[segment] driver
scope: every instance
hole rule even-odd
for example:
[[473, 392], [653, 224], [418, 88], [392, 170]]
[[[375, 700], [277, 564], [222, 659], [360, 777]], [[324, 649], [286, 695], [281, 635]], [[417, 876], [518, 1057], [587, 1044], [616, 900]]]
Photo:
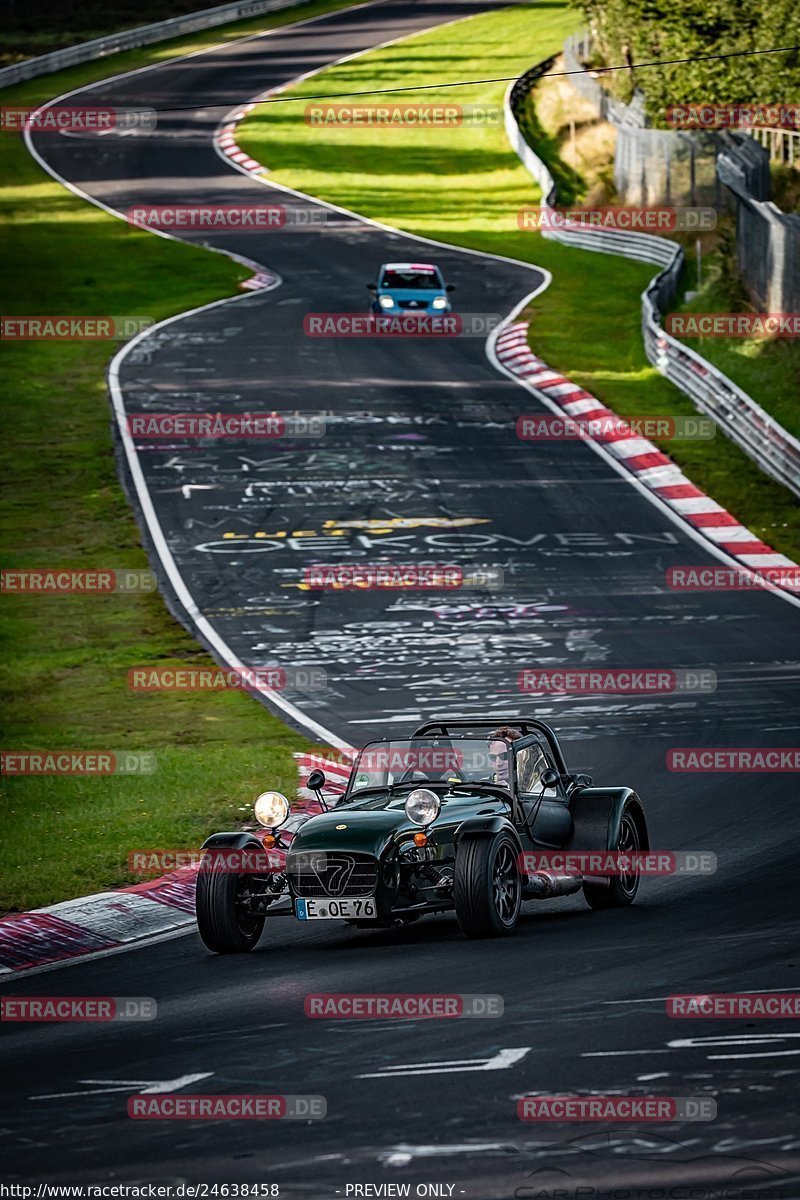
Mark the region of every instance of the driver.
[[522, 737], [521, 731], [508, 726], [503, 726], [492, 732], [488, 738], [488, 753], [489, 761], [492, 772], [491, 781], [503, 785], [507, 785], [509, 781], [509, 765], [510, 743]]

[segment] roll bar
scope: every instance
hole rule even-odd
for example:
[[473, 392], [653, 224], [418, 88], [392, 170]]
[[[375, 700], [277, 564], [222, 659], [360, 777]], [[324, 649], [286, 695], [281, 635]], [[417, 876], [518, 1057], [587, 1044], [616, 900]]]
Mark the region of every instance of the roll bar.
[[428, 736], [448, 736], [456, 729], [468, 730], [478, 728], [494, 729], [506, 725], [519, 729], [523, 736], [533, 733], [540, 733], [544, 736], [556, 760], [556, 766], [560, 773], [567, 775], [568, 771], [556, 734], [551, 727], [539, 719], [523, 717], [516, 715], [501, 715], [492, 717], [475, 717], [461, 716], [426, 722], [419, 726], [411, 736], [414, 738]]

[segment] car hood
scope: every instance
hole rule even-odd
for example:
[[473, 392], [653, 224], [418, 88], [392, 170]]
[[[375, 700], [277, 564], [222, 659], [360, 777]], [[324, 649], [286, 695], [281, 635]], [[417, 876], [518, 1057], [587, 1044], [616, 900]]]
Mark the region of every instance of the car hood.
[[[297, 832], [292, 842], [292, 850], [350, 850], [380, 855], [387, 843], [419, 830], [420, 826], [408, 820], [404, 810], [407, 792], [400, 796], [365, 799], [310, 818]], [[504, 811], [503, 803], [495, 795], [488, 793], [446, 798], [443, 802], [442, 810], [433, 827], [435, 831], [448, 829], [480, 811]]]
[[395, 301], [406, 300], [417, 300], [423, 302], [428, 303], [435, 297], [444, 295], [444, 289], [426, 289], [378, 288], [378, 294], [391, 296]]
[[396, 833], [415, 828], [408, 820], [402, 806], [398, 808], [370, 810], [352, 810], [348, 806], [312, 818], [302, 826], [292, 841], [292, 852], [299, 850], [326, 850], [330, 852], [340, 849], [370, 853], [378, 855], [386, 844]]

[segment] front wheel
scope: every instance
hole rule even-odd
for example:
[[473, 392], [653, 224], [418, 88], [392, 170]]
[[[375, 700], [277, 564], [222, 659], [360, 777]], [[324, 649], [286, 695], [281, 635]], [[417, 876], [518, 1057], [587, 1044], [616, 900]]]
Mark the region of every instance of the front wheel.
[[[633, 864], [630, 871], [612, 876], [608, 886], [587, 883], [583, 885], [583, 894], [591, 908], [597, 910], [625, 906], [632, 904], [639, 886], [640, 878], [638, 867]], [[641, 841], [636, 820], [629, 806], [623, 812], [616, 844], [608, 849], [624, 854], [633, 854], [641, 850]]]
[[465, 835], [458, 847], [455, 862], [453, 893], [456, 915], [462, 932], [469, 938], [500, 936], [512, 934], [519, 919], [522, 897], [522, 882], [518, 865], [519, 846], [509, 833], [502, 831], [493, 837]]
[[199, 934], [206, 947], [217, 954], [250, 952], [257, 945], [265, 924], [265, 917], [248, 911], [252, 893], [252, 876], [240, 875], [218, 868], [212, 862], [203, 861], [198, 874], [196, 892], [196, 914]]

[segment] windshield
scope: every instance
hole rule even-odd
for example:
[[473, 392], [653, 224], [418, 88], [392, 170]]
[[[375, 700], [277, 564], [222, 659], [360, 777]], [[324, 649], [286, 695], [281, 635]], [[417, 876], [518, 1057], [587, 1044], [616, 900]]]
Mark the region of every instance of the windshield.
[[480, 738], [435, 738], [403, 739], [370, 743], [361, 750], [353, 768], [350, 790], [351, 795], [369, 788], [386, 788], [398, 783], [439, 781], [454, 782], [490, 782], [506, 785], [509, 777], [509, 755], [507, 742]]
[[437, 272], [433, 269], [428, 270], [418, 269], [404, 269], [402, 270], [385, 270], [381, 284], [382, 288], [392, 289], [441, 290], [442, 284]]

